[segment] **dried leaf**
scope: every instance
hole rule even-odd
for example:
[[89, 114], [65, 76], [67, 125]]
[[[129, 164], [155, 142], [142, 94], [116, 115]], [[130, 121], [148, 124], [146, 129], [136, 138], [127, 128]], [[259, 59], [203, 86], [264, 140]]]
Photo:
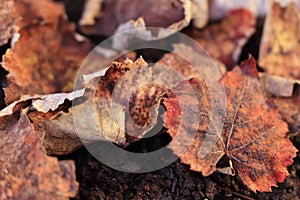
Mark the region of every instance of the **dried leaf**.
[[[42, 131], [46, 133], [43, 142], [44, 147], [48, 155], [64, 155], [69, 154], [73, 152], [77, 149], [83, 146], [82, 142], [79, 137], [74, 123], [72, 111], [71, 109], [68, 113], [62, 111], [50, 112], [46, 113], [36, 112], [32, 112], [27, 115], [33, 123], [36, 131]], [[90, 123], [86, 125], [91, 125]]]
[[300, 46], [299, 42], [300, 36], [300, 31], [299, 27], [300, 21], [300, 13], [295, 3], [290, 3], [285, 7], [281, 7], [279, 3], [274, 3], [271, 8], [271, 11], [266, 20], [260, 49], [259, 65], [264, 69], [267, 74], [272, 75], [282, 76], [288, 78], [296, 79], [300, 79], [300, 67], [299, 69], [300, 61], [299, 56], [300, 50]]
[[147, 0], [142, 2], [138, 0], [125, 0], [121, 1], [113, 0], [106, 0], [103, 5], [101, 12], [101, 16], [96, 22], [95, 26], [91, 27], [84, 26], [80, 29], [86, 34], [93, 35], [101, 35], [110, 36], [116, 31], [118, 26], [131, 20], [136, 20], [141, 17], [147, 26], [148, 27], [167, 27], [174, 23], [184, 19], [184, 9], [181, 3], [177, 0], [166, 1], [162, 0], [156, 1]]
[[45, 137], [43, 141], [44, 147], [48, 154], [58, 154], [56, 155], [66, 154], [70, 153], [82, 146], [80, 139], [77, 134], [76, 128], [73, 122], [72, 110], [67, 113], [64, 112], [71, 106], [66, 106], [65, 102], [79, 99], [83, 98], [85, 89], [80, 90], [69, 93], [61, 93], [46, 95], [42, 95], [24, 96], [19, 100], [14, 102], [2, 110], [0, 112], [0, 119], [4, 120], [5, 118], [9, 118], [20, 111], [22, 108], [27, 107], [32, 111], [28, 115], [34, 125], [34, 129], [45, 133]]
[[213, 58], [220, 61], [225, 64], [227, 68], [232, 69], [238, 60], [243, 46], [245, 45], [247, 41], [255, 31], [255, 25], [256, 23], [254, 15], [249, 11], [245, 9], [236, 9], [229, 12], [227, 17], [218, 24], [214, 24], [207, 27], [203, 30], [191, 29], [183, 32], [188, 35], [197, 41], [209, 54]]
[[56, 3], [50, 0], [34, 1], [25, 0], [23, 1], [17, 0], [14, 5], [16, 17], [22, 18], [17, 23], [20, 28], [20, 37], [14, 46], [14, 50], [8, 50], [6, 54], [3, 58], [3, 67], [9, 72], [8, 77], [8, 86], [5, 90], [6, 100], [7, 104], [19, 99], [22, 94], [30, 95], [39, 94], [46, 94], [58, 92], [68, 92], [72, 90], [74, 81], [78, 68], [85, 57], [94, 46], [88, 42], [77, 42], [74, 36], [75, 25], [67, 22], [64, 15], [64, 10], [61, 3]]
[[7, 43], [8, 41], [12, 36], [14, 32], [13, 23], [14, 25], [14, 20], [15, 20], [13, 16], [12, 11], [14, 1], [12, 0], [1, 0], [0, 3], [0, 25], [1, 23], [0, 30], [0, 46], [1, 46]]
[[75, 197], [78, 189], [78, 184], [75, 177], [75, 166], [73, 161], [58, 161], [57, 158], [47, 156], [42, 145], [42, 141], [44, 136], [43, 132], [35, 131], [28, 118], [23, 114], [21, 114], [20, 119], [13, 124], [8, 124], [4, 129], [0, 130], [1, 139], [0, 144], [1, 155], [0, 162], [1, 171], [0, 174], [0, 199], [68, 199], [71, 197]]
[[[106, 72], [104, 76], [100, 77], [99, 82], [95, 89], [95, 101], [97, 109], [96, 109], [99, 121], [101, 124], [102, 133], [106, 135], [105, 139], [113, 138], [112, 142], [118, 142], [118, 144], [125, 145], [124, 140], [121, 143], [117, 141], [125, 137], [125, 131], [130, 141], [126, 142], [132, 142], [143, 136], [148, 131], [155, 126], [158, 114], [159, 100], [157, 98], [167, 90], [151, 83], [156, 82], [152, 79], [157, 79], [154, 72], [141, 57], [134, 62], [130, 60], [127, 60], [122, 63], [114, 62]], [[113, 106], [110, 108], [110, 102], [113, 102]]]
[[[173, 137], [177, 134], [180, 123], [180, 119], [185, 118], [191, 121], [195, 120], [184, 115], [180, 117], [180, 110], [182, 106], [187, 107], [192, 107], [199, 106], [200, 110], [200, 117], [198, 131], [192, 143], [184, 144], [189, 146], [185, 153], [177, 152], [176, 146], [171, 146], [175, 153], [179, 154], [182, 162], [190, 165], [192, 170], [201, 171], [206, 176], [212, 173], [217, 169], [216, 165], [221, 158], [226, 155], [243, 181], [251, 190], [264, 192], [271, 191], [271, 186], [276, 186], [276, 183], [284, 181], [285, 177], [289, 174], [286, 167], [292, 164], [293, 159], [296, 155], [297, 150], [285, 136], [288, 131], [287, 124], [282, 121], [275, 105], [273, 101], [265, 99], [261, 90], [256, 69], [256, 61], [251, 57], [246, 61], [241, 63], [240, 66], [229, 72], [224, 75], [220, 83], [224, 85], [227, 97], [226, 101], [227, 109], [227, 113], [220, 113], [225, 118], [223, 129], [220, 134], [216, 133], [207, 132], [210, 124], [210, 112], [211, 106], [208, 92], [202, 80], [192, 79], [189, 82], [195, 89], [199, 103], [195, 99], [191, 99], [186, 90], [186, 84], [175, 89], [180, 91], [179, 95], [186, 99], [183, 105], [179, 105], [177, 98], [174, 94], [169, 94], [169, 97], [164, 99], [164, 103], [167, 109], [167, 112], [164, 117], [166, 126]], [[184, 131], [184, 135], [187, 137], [193, 127], [184, 127], [180, 132]], [[203, 155], [203, 151], [208, 148], [207, 144], [214, 145], [212, 149], [207, 155]], [[216, 135], [219, 139], [214, 143], [210, 142]], [[176, 145], [182, 145], [179, 141]], [[186, 141], [183, 137], [182, 141]]]

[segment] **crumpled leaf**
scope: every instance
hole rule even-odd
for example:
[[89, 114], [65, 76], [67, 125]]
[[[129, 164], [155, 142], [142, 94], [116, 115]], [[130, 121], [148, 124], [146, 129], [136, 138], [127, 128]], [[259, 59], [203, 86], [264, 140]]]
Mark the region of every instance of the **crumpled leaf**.
[[[148, 0], [141, 2], [137, 0], [131, 1], [127, 0], [123, 1], [109, 0], [103, 1], [105, 2], [100, 1], [96, 2], [96, 1], [90, 2], [96, 4], [104, 4], [101, 6], [102, 10], [97, 12], [98, 18], [94, 26], [90, 27], [85, 26], [81, 27], [81, 31], [82, 31], [86, 34], [111, 36], [118, 28], [121, 24], [125, 24], [132, 20], [136, 21], [139, 18], [141, 18], [147, 27], [168, 27], [179, 22], [184, 21], [186, 9], [181, 1], [177, 0], [166, 1], [162, 0], [156, 1], [155, 2]], [[92, 16], [88, 19], [89, 23], [82, 23], [88, 25], [92, 25], [95, 23], [91, 20], [96, 16]], [[189, 0], [185, 2], [189, 8], [193, 6], [193, 2]], [[85, 21], [85, 13], [83, 13], [83, 17], [80, 22]], [[191, 19], [190, 20], [185, 23], [186, 27]], [[190, 15], [191, 11], [187, 14]], [[203, 14], [204, 12], [200, 13]]]
[[[191, 144], [185, 144], [188, 148], [186, 152], [177, 152], [176, 145], [183, 145], [179, 143], [171, 146], [174, 152], [179, 155], [182, 162], [190, 165], [192, 170], [199, 171], [205, 176], [210, 174], [217, 170], [216, 165], [225, 154], [229, 159], [229, 164], [233, 164], [233, 169], [237, 171], [242, 180], [251, 190], [264, 192], [271, 191], [271, 186], [276, 186], [276, 183], [284, 181], [285, 177], [289, 175], [286, 167], [292, 164], [293, 159], [296, 155], [297, 150], [286, 136], [288, 131], [287, 124], [282, 121], [275, 104], [273, 101], [265, 99], [259, 83], [255, 60], [251, 56], [247, 61], [243, 62], [231, 72], [227, 72], [221, 80], [220, 84], [224, 84], [226, 95], [227, 113], [219, 113], [225, 117], [223, 129], [221, 133], [207, 133], [210, 121], [210, 105], [209, 94], [202, 80], [196, 79], [190, 79], [189, 82], [195, 89], [199, 103], [195, 99], [191, 98], [187, 95], [185, 84], [178, 86], [179, 95], [187, 99], [181, 106], [178, 103], [177, 97], [170, 93], [163, 101], [167, 110], [164, 116], [165, 126], [169, 129], [168, 131], [172, 137], [176, 136], [180, 123], [181, 118], [187, 118], [190, 116], [180, 116], [180, 107], [184, 106], [188, 107], [199, 106], [200, 110], [200, 117], [199, 124], [197, 133]], [[208, 143], [210, 145], [214, 145], [212, 149], [207, 155], [203, 154], [200, 150], [205, 150], [208, 146], [202, 146], [205, 139], [209, 140], [213, 136], [218, 136], [219, 140], [214, 144]], [[180, 132], [184, 131], [185, 137], [189, 137], [189, 132], [193, 129], [190, 127], [184, 127]], [[185, 138], [181, 137], [184, 142]]]
[[12, 103], [0, 111], [0, 119], [2, 118], [1, 122], [6, 118], [11, 119], [9, 118], [19, 112], [23, 108], [28, 107], [32, 112], [29, 113], [28, 116], [34, 125], [34, 129], [45, 133], [45, 138], [43, 138], [43, 143], [48, 155], [49, 154], [54, 154], [58, 155], [67, 154], [72, 152], [82, 146], [82, 143], [79, 138], [75, 127], [73, 121], [73, 116], [71, 111], [67, 112], [70, 106], [65, 102], [70, 102], [84, 97], [85, 89], [81, 89], [70, 93], [61, 93], [45, 95], [36, 95], [30, 96], [28, 95], [24, 96], [19, 100]]
[[184, 33], [196, 40], [209, 54], [213, 58], [220, 61], [225, 64], [228, 69], [232, 69], [238, 60], [241, 53], [243, 47], [251, 36], [255, 31], [255, 25], [256, 23], [254, 15], [249, 11], [245, 9], [236, 9], [229, 12], [227, 17], [217, 24], [213, 24], [208, 26], [203, 30], [191, 29], [184, 31]]
[[90, 99], [86, 102], [95, 101], [88, 108], [76, 110], [79, 117], [77, 124], [82, 124], [83, 116], [93, 116], [86, 119], [96, 118], [97, 120], [93, 124], [90, 129], [95, 129], [99, 131], [93, 130], [84, 134], [84, 139], [89, 140], [100, 137], [116, 143], [123, 146], [127, 144], [126, 138], [132, 142], [141, 137], [155, 125], [157, 120], [159, 101], [157, 97], [165, 91], [165, 90], [150, 84], [145, 86], [144, 83], [152, 82], [155, 77], [152, 73], [151, 69], [145, 61], [141, 57], [134, 62], [128, 59], [122, 63], [114, 62], [107, 70], [104, 76], [94, 78], [88, 85], [87, 87], [95, 91], [95, 94], [88, 97]]
[[0, 30], [0, 46], [1, 46], [7, 43], [9, 38], [11, 38], [14, 32], [13, 23], [14, 25], [14, 20], [15, 20], [12, 13], [13, 3], [15, 1], [11, 0], [1, 0], [0, 3], [0, 25], [1, 23]]
[[290, 3], [285, 7], [281, 7], [280, 3], [272, 3], [271, 11], [267, 17], [265, 24], [260, 48], [259, 65], [264, 69], [267, 74], [272, 75], [282, 76], [287, 78], [296, 79], [300, 79], [300, 67], [299, 69], [300, 61], [299, 57], [300, 49], [300, 43], [299, 45], [300, 33], [299, 27], [300, 21], [300, 13], [295, 3]]
[[9, 73], [7, 76], [9, 86], [5, 88], [6, 102], [8, 104], [19, 99], [22, 94], [30, 95], [39, 94], [46, 94], [58, 92], [68, 92], [72, 90], [77, 71], [82, 61], [92, 48], [94, 46], [87, 41], [82, 42], [78, 42], [74, 36], [75, 25], [67, 22], [62, 4], [48, 0], [36, 1], [22, 0], [16, 0], [14, 4], [15, 14], [19, 19], [16, 23], [20, 28], [20, 38], [15, 44], [13, 50], [8, 50], [4, 56], [2, 65]]
[[78, 184], [75, 177], [75, 166], [73, 161], [58, 161], [57, 158], [47, 156], [45, 151], [42, 145], [42, 141], [44, 136], [44, 132], [35, 131], [28, 118], [22, 113], [19, 120], [12, 120], [5, 126], [1, 128], [0, 133], [1, 137], [0, 146], [1, 151], [0, 164], [1, 169], [0, 176], [0, 199], [68, 199], [71, 197], [75, 197], [78, 189]]

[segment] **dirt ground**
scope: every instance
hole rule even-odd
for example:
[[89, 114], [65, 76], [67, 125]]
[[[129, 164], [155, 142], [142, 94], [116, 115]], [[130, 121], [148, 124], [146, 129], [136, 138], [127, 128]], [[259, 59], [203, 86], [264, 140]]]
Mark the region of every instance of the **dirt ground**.
[[[234, 177], [216, 172], [212, 175], [204, 178], [200, 173], [189, 170], [189, 166], [180, 163], [179, 160], [169, 166], [155, 172], [139, 174], [126, 173], [115, 170], [108, 167], [98, 161], [83, 147], [70, 155], [59, 158], [62, 159], [74, 159], [76, 164], [76, 170], [77, 180], [80, 184], [79, 192], [75, 199], [141, 199], [145, 200], [156, 199], [168, 200], [177, 199], [216, 199], [220, 200], [239, 199], [290, 200], [295, 200], [300, 199], [300, 156], [296, 157], [294, 164], [288, 168], [290, 175], [283, 183], [279, 184], [278, 188], [273, 187], [273, 193], [255, 193], [249, 190], [241, 181], [238, 176]], [[295, 146], [300, 149], [300, 137], [299, 136], [292, 139]]]

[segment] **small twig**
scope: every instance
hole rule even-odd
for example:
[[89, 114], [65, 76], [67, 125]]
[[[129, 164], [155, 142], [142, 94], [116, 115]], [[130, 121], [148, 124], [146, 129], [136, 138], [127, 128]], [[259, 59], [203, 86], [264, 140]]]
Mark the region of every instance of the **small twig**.
[[225, 191], [230, 192], [235, 195], [239, 196], [245, 199], [252, 200], [256, 200], [252, 198], [241, 194], [233, 191], [229, 189], [221, 187], [216, 185], [216, 187], [220, 189]]

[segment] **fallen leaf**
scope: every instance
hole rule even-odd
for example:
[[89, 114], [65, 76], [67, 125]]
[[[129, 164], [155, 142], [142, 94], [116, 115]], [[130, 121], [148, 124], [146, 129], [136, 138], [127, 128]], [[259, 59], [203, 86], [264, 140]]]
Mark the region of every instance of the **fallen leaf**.
[[33, 123], [35, 130], [37, 130], [45, 133], [45, 137], [43, 140], [43, 144], [48, 154], [64, 155], [72, 152], [82, 146], [82, 143], [79, 138], [73, 120], [72, 110], [68, 111], [72, 101], [84, 98], [85, 89], [81, 89], [70, 93], [59, 93], [55, 94], [43, 95], [24, 96], [19, 100], [12, 103], [0, 111], [0, 122], [8, 120], [17, 113], [19, 113], [22, 108], [27, 108], [32, 111], [27, 115]]
[[[227, 97], [226, 102], [226, 113], [218, 113], [225, 118], [223, 129], [220, 133], [216, 132], [208, 132], [209, 125], [214, 122], [210, 120], [211, 114], [210, 96], [202, 80], [196, 79], [190, 79], [189, 83], [194, 87], [197, 94], [197, 99], [190, 97], [187, 91], [187, 84], [180, 85], [175, 89], [179, 95], [175, 96], [171, 92], [163, 101], [167, 110], [164, 116], [165, 125], [173, 139], [178, 134], [184, 132], [183, 136], [171, 147], [174, 152], [179, 155], [182, 162], [190, 165], [191, 169], [200, 172], [205, 176], [212, 174], [217, 169], [216, 165], [223, 156], [228, 156], [229, 162], [237, 172], [242, 180], [251, 190], [264, 192], [271, 191], [271, 186], [275, 186], [279, 182], [283, 182], [285, 177], [289, 175], [286, 167], [292, 164], [293, 159], [296, 155], [297, 150], [286, 136], [288, 131], [287, 124], [282, 121], [275, 104], [273, 101], [265, 99], [260, 85], [256, 68], [256, 62], [251, 56], [247, 61], [243, 62], [231, 72], [227, 72], [219, 83], [224, 85]], [[200, 110], [199, 126], [179, 128], [182, 119], [193, 121], [188, 115], [180, 114], [181, 107], [188, 107], [195, 108], [196, 105]], [[188, 137], [193, 128], [198, 128], [197, 134], [190, 144], [183, 143]], [[178, 152], [176, 145], [186, 145], [188, 149], [184, 152]], [[187, 99], [179, 106], [178, 97]], [[217, 136], [218, 140], [214, 140]]]
[[1, 155], [0, 162], [1, 171], [0, 174], [0, 199], [68, 199], [71, 197], [75, 197], [78, 189], [78, 184], [75, 177], [75, 166], [73, 161], [58, 161], [57, 158], [47, 156], [42, 144], [44, 134], [43, 132], [35, 131], [28, 118], [22, 113], [19, 120], [14, 120], [14, 124], [8, 124], [0, 130], [1, 139], [0, 144]]
[[299, 36], [300, 31], [299, 27], [300, 21], [300, 13], [295, 3], [290, 3], [285, 7], [281, 7], [280, 3], [273, 3], [269, 14], [267, 17], [265, 24], [260, 48], [259, 59], [259, 64], [265, 71], [269, 75], [283, 76], [284, 77], [294, 79], [300, 79], [300, 72], [299, 68], [300, 62], [299, 56], [300, 51]]
[[13, 3], [15, 1], [11, 0], [1, 0], [0, 7], [0, 25], [1, 23], [0, 30], [0, 46], [1, 46], [7, 43], [8, 41], [12, 36], [14, 32], [14, 30], [13, 25], [15, 20], [12, 13]]
[[4, 56], [2, 66], [10, 73], [7, 75], [8, 85], [5, 89], [6, 103], [8, 104], [19, 99], [22, 94], [30, 95], [39, 94], [46, 94], [60, 92], [70, 92], [73, 88], [75, 77], [81, 63], [93, 46], [89, 41], [79, 42], [74, 38], [75, 30], [75, 25], [67, 22], [62, 4], [48, 0], [43, 0], [39, 2], [26, 0], [24, 1], [16, 0], [14, 4], [15, 13], [16, 17], [21, 18], [16, 23], [20, 28], [20, 38], [15, 44], [13, 50], [8, 50]]
[[111, 0], [107, 0], [103, 2], [104, 5], [102, 6], [101, 15], [94, 26], [90, 27], [87, 26], [81, 27], [81, 32], [82, 30], [85, 34], [94, 35], [98, 35], [111, 36], [116, 30], [119, 25], [127, 22], [131, 20], [136, 20], [141, 17], [142, 17], [147, 27], [167, 27], [174, 23], [184, 19], [184, 9], [180, 1], [176, 0], [167, 1], [161, 0], [155, 2], [148, 0], [141, 2], [137, 0], [132, 1], [126, 0], [121, 1]]
[[194, 29], [189, 29], [183, 32], [197, 41], [208, 53], [211, 57], [224, 63], [228, 69], [232, 69], [238, 61], [243, 47], [255, 31], [255, 27], [256, 21], [254, 15], [249, 11], [245, 9], [237, 9], [229, 12], [227, 17], [219, 23], [210, 25], [202, 30]]

